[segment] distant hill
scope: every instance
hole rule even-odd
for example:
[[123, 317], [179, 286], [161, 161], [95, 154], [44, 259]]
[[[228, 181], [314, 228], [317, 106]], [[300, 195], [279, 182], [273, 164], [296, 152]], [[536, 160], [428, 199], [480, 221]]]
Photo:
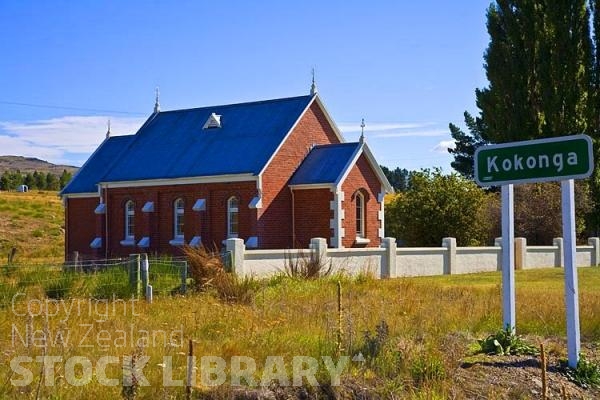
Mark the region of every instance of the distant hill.
[[31, 157], [27, 157], [7, 155], [8, 156], [0, 156], [0, 175], [6, 171], [14, 171], [19, 170], [22, 174], [32, 173], [35, 171], [46, 173], [50, 172], [51, 173], [59, 176], [65, 170], [74, 174], [78, 169], [77, 167], [65, 165], [58, 165], [50, 163], [46, 161]]

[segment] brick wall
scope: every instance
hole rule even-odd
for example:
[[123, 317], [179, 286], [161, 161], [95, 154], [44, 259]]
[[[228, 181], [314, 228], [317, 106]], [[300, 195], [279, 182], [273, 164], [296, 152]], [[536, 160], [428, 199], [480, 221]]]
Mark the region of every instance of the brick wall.
[[[150, 236], [150, 248], [146, 250], [151, 253], [170, 254], [179, 254], [179, 248], [168, 243], [174, 238], [174, 201], [180, 198], [184, 200], [184, 239], [186, 244], [195, 236], [201, 236], [204, 245], [210, 247], [221, 247], [221, 242], [227, 237], [227, 200], [232, 196], [236, 196], [240, 199], [239, 214], [239, 237], [245, 239], [256, 235], [255, 220], [256, 211], [248, 208], [251, 199], [257, 195], [256, 182], [245, 182], [183, 185], [175, 185], [155, 187], [109, 189], [107, 199], [109, 211], [109, 229], [112, 234], [108, 241], [110, 255], [125, 255], [138, 250], [119, 244], [124, 238], [124, 204], [130, 199], [135, 202], [135, 237], [137, 242], [144, 236]], [[206, 199], [206, 211], [193, 211], [192, 209], [197, 199]], [[140, 210], [147, 201], [153, 201], [155, 212], [146, 214]]]
[[327, 239], [328, 245], [330, 245], [330, 238], [333, 234], [330, 225], [330, 221], [334, 214], [330, 208], [330, 203], [333, 199], [333, 193], [328, 189], [308, 189], [304, 190], [294, 190], [295, 237], [294, 248], [306, 248], [310, 243], [311, 238], [315, 238], [319, 237]]
[[258, 229], [261, 239], [261, 248], [288, 248], [292, 245], [291, 192], [287, 185], [290, 178], [307, 154], [313, 144], [340, 143], [338, 139], [319, 106], [314, 102], [305, 113], [273, 159], [263, 175], [263, 207], [259, 212]]
[[66, 200], [65, 207], [65, 225], [66, 229], [65, 246], [65, 259], [70, 260], [74, 251], [79, 252], [81, 257], [86, 258], [95, 257], [99, 256], [98, 251], [90, 248], [90, 243], [97, 237], [98, 225], [102, 217], [101, 215], [96, 215], [94, 211], [99, 203], [99, 197], [91, 197], [87, 198], [71, 198]]
[[370, 241], [367, 247], [378, 247], [380, 244], [379, 232], [380, 222], [378, 219], [378, 213], [380, 210], [380, 205], [377, 201], [378, 194], [381, 190], [381, 184], [363, 154], [359, 158], [357, 162], [353, 167], [342, 185], [342, 189], [345, 195], [345, 200], [341, 203], [345, 213], [345, 217], [342, 225], [345, 230], [345, 235], [342, 241], [344, 247], [356, 247], [356, 204], [355, 197], [357, 190], [361, 190], [364, 196], [365, 202], [365, 235]]

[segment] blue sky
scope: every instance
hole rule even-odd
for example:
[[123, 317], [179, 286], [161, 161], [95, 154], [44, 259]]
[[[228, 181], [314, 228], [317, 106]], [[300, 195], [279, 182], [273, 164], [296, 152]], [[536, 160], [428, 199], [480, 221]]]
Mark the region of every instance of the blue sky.
[[387, 166], [414, 169], [440, 166], [449, 173], [451, 158], [445, 150], [450, 141], [448, 122], [461, 123], [464, 110], [475, 111], [474, 90], [487, 85], [483, 65], [483, 53], [489, 41], [484, 24], [488, 0], [442, 1], [258, 1], [22, 1], [0, 0], [0, 146], [0, 155], [20, 155], [80, 166], [104, 138], [108, 118], [113, 134], [132, 134], [152, 112], [155, 86], [160, 88], [161, 110], [206, 106], [308, 94], [312, 67], [315, 71], [319, 94], [348, 142], [358, 140], [361, 118], [366, 119], [365, 137], [380, 163]]

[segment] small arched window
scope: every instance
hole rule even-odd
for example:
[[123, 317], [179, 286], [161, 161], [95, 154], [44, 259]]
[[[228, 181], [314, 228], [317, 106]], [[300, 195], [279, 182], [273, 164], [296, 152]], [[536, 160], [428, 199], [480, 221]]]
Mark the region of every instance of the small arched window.
[[135, 218], [135, 204], [132, 200], [128, 200], [125, 205], [125, 240], [134, 240]]
[[355, 194], [356, 216], [356, 236], [359, 238], [365, 238], [365, 199], [363, 194], [360, 191]]
[[228, 238], [237, 238], [239, 233], [239, 198], [233, 196], [228, 199], [227, 204], [227, 232]]
[[184, 199], [179, 198], [174, 201], [174, 221], [173, 219], [174, 227], [174, 239], [179, 239], [184, 240]]

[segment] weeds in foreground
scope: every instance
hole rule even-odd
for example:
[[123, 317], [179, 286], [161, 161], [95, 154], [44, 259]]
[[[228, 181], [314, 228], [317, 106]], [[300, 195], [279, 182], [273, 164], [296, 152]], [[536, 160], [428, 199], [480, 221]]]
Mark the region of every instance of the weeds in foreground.
[[600, 387], [600, 365], [591, 361], [587, 360], [584, 354], [580, 354], [579, 360], [575, 369], [568, 366], [566, 361], [561, 361], [561, 366], [565, 375], [566, 375], [568, 379], [585, 389], [592, 387]]
[[375, 358], [379, 356], [387, 342], [389, 335], [389, 327], [385, 320], [381, 320], [376, 326], [374, 334], [367, 330], [364, 333], [363, 340], [363, 344], [359, 351], [364, 357], [368, 364], [372, 364]]
[[140, 368], [140, 358], [144, 356], [144, 350], [143, 346], [137, 346], [132, 355], [126, 357], [125, 363], [123, 369], [123, 378], [121, 395], [124, 400], [134, 400], [139, 392], [141, 371]]
[[322, 255], [317, 252], [308, 256], [301, 250], [298, 250], [295, 255], [290, 252], [286, 253], [285, 258], [284, 273], [288, 276], [293, 278], [308, 279], [318, 279], [318, 278], [330, 276], [333, 270], [331, 259], [329, 262], [323, 259]]
[[252, 276], [247, 276], [241, 277], [231, 272], [227, 272], [220, 254], [216, 250], [211, 251], [202, 246], [197, 248], [188, 246], [183, 249], [188, 262], [188, 268], [189, 274], [193, 280], [193, 288], [198, 291], [214, 291], [220, 299], [227, 302], [231, 302], [243, 304], [252, 304], [260, 285], [258, 281]]
[[226, 273], [220, 254], [217, 250], [210, 250], [202, 246], [198, 248], [187, 246], [182, 249], [188, 261], [188, 274], [193, 280], [193, 288], [199, 291], [204, 290], [211, 286], [218, 285], [219, 281], [223, 280]]
[[514, 330], [507, 326], [506, 328], [495, 333], [482, 340], [478, 340], [481, 349], [480, 352], [491, 355], [537, 355], [539, 351], [537, 348], [525, 342], [520, 336], [516, 335]]
[[70, 272], [65, 272], [57, 274], [59, 275], [55, 278], [43, 284], [45, 293], [48, 298], [57, 300], [64, 299], [71, 297], [73, 288], [76, 282], [77, 277], [74, 273]]
[[442, 381], [446, 375], [443, 361], [437, 356], [431, 353], [422, 353], [417, 355], [412, 361], [410, 365], [410, 371], [412, 379], [417, 386], [421, 386], [426, 383], [433, 381]]

